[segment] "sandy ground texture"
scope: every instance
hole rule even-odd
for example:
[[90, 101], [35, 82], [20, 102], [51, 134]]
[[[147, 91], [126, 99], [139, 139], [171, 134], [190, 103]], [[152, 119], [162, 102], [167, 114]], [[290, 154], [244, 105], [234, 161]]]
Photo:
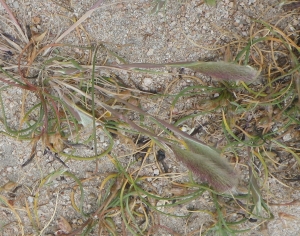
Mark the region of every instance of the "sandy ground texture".
[[[155, 0], [140, 0], [118, 1], [103, 1], [98, 10], [85, 20], [82, 25], [87, 34], [80, 30], [81, 38], [76, 30], [70, 33], [62, 42], [74, 45], [80, 45], [87, 42], [103, 44], [108, 49], [131, 63], [138, 62], [160, 63], [182, 61], [208, 60], [213, 61], [224, 60], [225, 48], [211, 50], [234, 41], [249, 38], [253, 19], [261, 19], [273, 23], [282, 12], [280, 1], [270, 0], [219, 0], [216, 7], [211, 7], [198, 0], [168, 0], [164, 9], [154, 15], [150, 13], [155, 4]], [[74, 229], [84, 222], [84, 217], [73, 208], [71, 196], [74, 189], [74, 179], [69, 176], [64, 178], [58, 175], [51, 179], [51, 185], [39, 188], [42, 178], [64, 167], [49, 154], [44, 154], [44, 147], [38, 144], [36, 156], [32, 162], [23, 168], [21, 166], [30, 156], [32, 144], [29, 140], [19, 141], [0, 133], [0, 186], [14, 182], [20, 187], [13, 196], [3, 190], [1, 194], [14, 203], [20, 219], [3, 203], [0, 209], [0, 235], [53, 235], [59, 228], [59, 217], [63, 216]], [[48, 30], [48, 40], [55, 38], [66, 30], [92, 6], [95, 1], [62, 1], [6, 0], [9, 6], [22, 26], [29, 25], [33, 32], [40, 33]], [[201, 229], [212, 223], [211, 215], [204, 213], [215, 211], [213, 201], [209, 193], [205, 193], [198, 198], [179, 205], [170, 210], [160, 209], [166, 213], [185, 215], [190, 209], [197, 209], [187, 218], [178, 218], [160, 214], [159, 219], [160, 224], [169, 228], [174, 232], [161, 228], [153, 235], [190, 235], [201, 235]], [[295, 236], [300, 235], [300, 208], [298, 204], [282, 205], [269, 206], [275, 218], [268, 223], [247, 221], [239, 226], [240, 229], [252, 229], [239, 235], [250, 235]], [[88, 179], [87, 184], [84, 184], [86, 198], [83, 205], [84, 212], [92, 212], [96, 209], [99, 188], [105, 177], [117, 171], [107, 156], [100, 159], [98, 171], [95, 176], [95, 161], [67, 161], [68, 171], [80, 179]], [[168, 76], [119, 73], [124, 83], [136, 89], [148, 91], [163, 91], [176, 77]], [[298, 200], [300, 196], [297, 183], [291, 188], [279, 182], [275, 178], [269, 177], [267, 190], [264, 194], [265, 200], [274, 203], [286, 203]], [[7, 121], [12, 127], [17, 128], [20, 121], [23, 90], [16, 88], [2, 90], [1, 94], [6, 113]], [[163, 174], [162, 166], [158, 165], [152, 153], [147, 160], [147, 166], [142, 174], [150, 176], [149, 181], [162, 196], [170, 190], [170, 180], [154, 177]], [[160, 99], [149, 99], [144, 97], [142, 108], [168, 121], [168, 114]], [[135, 159], [129, 149], [131, 145], [120, 139], [114, 143], [113, 153], [117, 155], [124, 166]], [[166, 164], [171, 173], [183, 173], [182, 175], [174, 176], [172, 180], [183, 182], [188, 180], [187, 170], [171, 156], [167, 156]], [[221, 123], [212, 124], [214, 116], [207, 115], [197, 119], [198, 124], [209, 124], [206, 130], [197, 137], [200, 138], [220, 127]], [[106, 134], [100, 129], [97, 133], [99, 150], [106, 150], [110, 144]], [[185, 79], [175, 84], [173, 93], [184, 88], [201, 83], [193, 79]], [[283, 22], [283, 27], [299, 28], [300, 17], [296, 14], [290, 17], [287, 22]], [[181, 102], [174, 110], [174, 114], [193, 106], [193, 99]], [[211, 145], [215, 145], [223, 137], [217, 132], [206, 141]], [[86, 147], [75, 150], [78, 155], [89, 156], [94, 152]], [[38, 97], [29, 93], [26, 106], [31, 107], [36, 104]], [[0, 31], [13, 35], [14, 33], [2, 20]], [[114, 218], [118, 225], [120, 236], [124, 227], [120, 215]], [[33, 225], [30, 217], [34, 217], [39, 216], [39, 225]], [[6, 11], [0, 5], [0, 17], [7, 17]], [[99, 235], [97, 228], [87, 235]], [[109, 63], [121, 62], [110, 57]], [[73, 149], [65, 148], [64, 153], [70, 153]], [[35, 196], [39, 193], [39, 201], [35, 202]], [[22, 220], [23, 232], [18, 221]], [[191, 76], [200, 76], [189, 71]], [[4, 126], [0, 124], [0, 129], [4, 131]], [[89, 135], [88, 130], [81, 135]], [[241, 170], [242, 175], [249, 173]], [[102, 195], [109, 194], [102, 190]], [[238, 210], [233, 217], [238, 217]], [[103, 75], [110, 74], [104, 70]], [[159, 206], [166, 202], [158, 202]], [[104, 231], [102, 235], [110, 235]], [[28, 210], [32, 215], [28, 216]], [[77, 189], [77, 200], [79, 194]]]

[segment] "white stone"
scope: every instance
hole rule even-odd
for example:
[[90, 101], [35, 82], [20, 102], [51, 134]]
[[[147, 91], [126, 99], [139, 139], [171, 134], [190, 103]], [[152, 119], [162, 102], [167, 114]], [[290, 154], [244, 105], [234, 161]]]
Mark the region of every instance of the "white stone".
[[149, 49], [147, 53], [147, 56], [150, 56], [154, 54], [154, 49]]
[[19, 4], [16, 0], [14, 3], [13, 1], [13, 7], [17, 9], [18, 7], [19, 9]]
[[152, 80], [151, 78], [144, 78], [143, 83], [144, 86], [147, 87], [151, 85], [153, 81]]
[[34, 198], [32, 196], [28, 196], [28, 201], [29, 203], [33, 203]]
[[103, 143], [105, 140], [105, 136], [102, 134], [100, 134], [99, 137], [101, 143]]
[[292, 138], [290, 133], [285, 135], [284, 134], [283, 139], [285, 142], [291, 140]]
[[43, 152], [39, 150], [39, 152], [38, 150], [36, 155], [39, 157], [41, 157], [43, 154]]

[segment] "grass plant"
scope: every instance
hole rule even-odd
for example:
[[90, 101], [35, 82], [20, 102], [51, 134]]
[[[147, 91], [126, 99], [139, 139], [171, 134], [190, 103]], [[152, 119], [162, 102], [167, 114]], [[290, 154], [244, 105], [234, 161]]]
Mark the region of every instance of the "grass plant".
[[[260, 224], [274, 218], [262, 193], [267, 190], [267, 182], [270, 177], [274, 178], [274, 168], [285, 167], [283, 156], [299, 164], [299, 146], [296, 141], [299, 136], [299, 48], [295, 39], [274, 25], [261, 21], [254, 21], [250, 37], [247, 41], [237, 42], [234, 62], [179, 62], [164, 64], [124, 64], [120, 65], [99, 63], [101, 51], [107, 49], [102, 45], [91, 45], [81, 46], [64, 44], [60, 41], [74, 30], [98, 8], [92, 8], [51, 44], [46, 41], [47, 32], [29, 37], [23, 31], [17, 20], [10, 14], [10, 19], [0, 18], [17, 31], [15, 37], [2, 32], [0, 48], [2, 60], [0, 79], [3, 85], [0, 90], [1, 120], [6, 130], [0, 133], [22, 140], [31, 140], [32, 148], [29, 160], [35, 159], [39, 142], [63, 163], [63, 167], [50, 173], [43, 173], [38, 185], [33, 194], [34, 201], [31, 207], [26, 200], [24, 207], [16, 208], [5, 194], [14, 190], [15, 184], [5, 185], [0, 189], [1, 208], [11, 211], [16, 219], [16, 223], [23, 235], [25, 225], [19, 215], [25, 212], [35, 233], [42, 234], [53, 220], [54, 214], [46, 224], [42, 225], [38, 216], [41, 195], [43, 190], [53, 188], [55, 178], [62, 176], [73, 180], [70, 197], [70, 205], [84, 219], [76, 229], [69, 228], [68, 223], [61, 219], [61, 235], [88, 235], [96, 232], [101, 235], [117, 235], [129, 233], [136, 235], [152, 235], [161, 230], [174, 234], [174, 230], [160, 224], [159, 215], [187, 218], [194, 214], [201, 213], [201, 209], [188, 210], [183, 214], [177, 214], [175, 210], [183, 204], [188, 204], [206, 193], [210, 196], [215, 210], [210, 212], [211, 223], [198, 229], [190, 234], [203, 233], [210, 235], [237, 235], [251, 229], [240, 228], [242, 224], [254, 218]], [[125, 86], [112, 76], [99, 76], [101, 70], [108, 70], [113, 74], [120, 70], [125, 70], [135, 73], [159, 73], [163, 75], [169, 74], [158, 69], [171, 67], [189, 69], [217, 79], [213, 82], [206, 82], [186, 88], [175, 94], [171, 92], [164, 94], [163, 98], [171, 98], [170, 117], [173, 118], [173, 109], [183, 100], [194, 98], [199, 99], [194, 112], [187, 112], [176, 121], [168, 122], [141, 109], [142, 98], [135, 104], [133, 99], [144, 94], [139, 90]], [[193, 121], [203, 114], [213, 115], [220, 125], [217, 133], [223, 137], [216, 149], [182, 131], [181, 125]], [[145, 168], [145, 161], [150, 154], [156, 155], [158, 149], [163, 149], [187, 166], [192, 173], [166, 173], [159, 176], [149, 176], [141, 174]], [[119, 139], [146, 135], [149, 139], [142, 150], [132, 141], [133, 154], [147, 149], [141, 164], [136, 170], [137, 161], [123, 164], [117, 155], [113, 154], [114, 140]], [[108, 156], [116, 171], [105, 176], [98, 190], [95, 210], [90, 212], [83, 207], [88, 200], [86, 194], [89, 183], [95, 180], [100, 165], [98, 160]], [[1, 94], [9, 88], [18, 88], [23, 90], [21, 115], [18, 126], [11, 125], [8, 121], [6, 108]], [[69, 161], [96, 161], [95, 177], [80, 179], [66, 167]], [[226, 154], [235, 163], [235, 167], [248, 170], [248, 179], [240, 181], [246, 182], [247, 191], [241, 193], [236, 172], [232, 165], [222, 156]], [[162, 179], [171, 183], [173, 194], [161, 193], [148, 182], [149, 178]], [[65, 153], [63, 148], [80, 146], [89, 147], [92, 143], [94, 153], [88, 156]], [[110, 142], [104, 151], [99, 149], [97, 133], [100, 129]], [[30, 108], [25, 105], [30, 94], [38, 97], [38, 102]], [[65, 54], [67, 48], [82, 52], [83, 57], [79, 58], [70, 50]], [[82, 130], [88, 131], [89, 135], [85, 140], [79, 135]], [[129, 114], [136, 114], [139, 119], [131, 120]], [[186, 177], [186, 182], [175, 181], [182, 176]], [[157, 8], [161, 8], [163, 1], [157, 1]], [[194, 175], [199, 177], [205, 183], [200, 183]], [[61, 193], [57, 190], [56, 194], [57, 200]], [[1, 223], [3, 230], [9, 226]], [[240, 211], [244, 212], [239, 215], [234, 213]], [[72, 145], [69, 140], [76, 140]], [[280, 160], [274, 159], [277, 155]], [[58, 158], [57, 154], [65, 160]]]

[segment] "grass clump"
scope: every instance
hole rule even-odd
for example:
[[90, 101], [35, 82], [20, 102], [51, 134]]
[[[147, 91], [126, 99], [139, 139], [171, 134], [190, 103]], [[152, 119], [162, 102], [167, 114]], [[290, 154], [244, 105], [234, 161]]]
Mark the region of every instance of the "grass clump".
[[[50, 154], [62, 163], [63, 167], [50, 173], [43, 174], [33, 195], [34, 203], [31, 208], [27, 202], [22, 209], [27, 215], [36, 233], [42, 234], [53, 220], [54, 214], [47, 224], [42, 225], [37, 214], [42, 190], [52, 188], [57, 177], [63, 176], [73, 181], [70, 187], [70, 200], [73, 210], [77, 212], [83, 220], [76, 228], [70, 228], [62, 217], [60, 230], [63, 235], [89, 234], [93, 233], [117, 235], [126, 232], [139, 235], [150, 235], [162, 230], [175, 234], [174, 230], [160, 224], [158, 219], [160, 215], [185, 218], [202, 211], [201, 209], [190, 209], [179, 215], [174, 209], [184, 204], [188, 204], [205, 194], [209, 193], [215, 212], [207, 211], [211, 218], [204, 230], [207, 235], [232, 235], [242, 233], [250, 229], [241, 229], [240, 225], [249, 220], [263, 222], [274, 218], [263, 196], [263, 192], [269, 177], [285, 160], [274, 160], [274, 153], [280, 158], [286, 156], [299, 162], [298, 147], [295, 141], [297, 137], [286, 138], [290, 131], [298, 128], [299, 91], [298, 70], [299, 46], [287, 35], [276, 27], [261, 21], [254, 22], [257, 29], [248, 42], [238, 42], [239, 48], [233, 62], [182, 62], [162, 64], [135, 63], [118, 65], [99, 62], [102, 57], [101, 50], [107, 50], [104, 45], [77, 46], [64, 44], [59, 42], [95, 11], [95, 8], [88, 12], [53, 43], [49, 43], [45, 40], [48, 32], [29, 37], [21, 29], [16, 20], [11, 20], [19, 33], [18, 39], [6, 34], [2, 34], [1, 52], [4, 59], [0, 79], [4, 85], [0, 90], [0, 98], [2, 114], [1, 120], [5, 128], [5, 134], [21, 140], [27, 139], [32, 141], [32, 151], [29, 157], [30, 162], [36, 155], [39, 141]], [[143, 92], [123, 84], [114, 76], [101, 76], [101, 70], [110, 71], [110, 75], [116, 75], [117, 70], [125, 70], [135, 73], [141, 73], [143, 68], [152, 73], [165, 74], [153, 69], [168, 68], [186, 68], [217, 79], [212, 82], [206, 82], [186, 88], [175, 94], [160, 94], [164, 98], [171, 98], [170, 116], [180, 101], [190, 98], [201, 99], [196, 108], [197, 112], [187, 113], [177, 119], [174, 123], [166, 121], [141, 109]], [[196, 120], [202, 114], [212, 114], [222, 129], [218, 134], [223, 137], [216, 149], [182, 131], [181, 124]], [[169, 154], [173, 154], [205, 183], [198, 184], [192, 174], [167, 172], [158, 176], [142, 175], [146, 169], [146, 160], [152, 154], [156, 156], [157, 167], [162, 168], [157, 158], [159, 149]], [[7, 118], [7, 110], [2, 99], [1, 93], [10, 87], [23, 89], [21, 114], [18, 126], [11, 126]], [[131, 139], [132, 153], [143, 152], [141, 165], [137, 160], [124, 164], [119, 156], [114, 154], [114, 141], [133, 137], [148, 136], [147, 142], [140, 150]], [[101, 169], [99, 159], [106, 157], [115, 167], [115, 172], [107, 173], [97, 191], [97, 196], [93, 212], [86, 209], [88, 185], [101, 175], [97, 172]], [[95, 161], [95, 175], [89, 178], [79, 178], [67, 168], [72, 161]], [[247, 191], [242, 193], [238, 188], [239, 178], [234, 168], [223, 156], [225, 154], [236, 163], [237, 168], [245, 169], [248, 174], [246, 181]], [[24, 228], [21, 218], [12, 203], [1, 193], [1, 205], [15, 214], [21, 232]], [[171, 185], [170, 194], [161, 191], [151, 185], [149, 179], [162, 179]], [[93, 146], [92, 154], [87, 156], [76, 155], [74, 150], [70, 154], [64, 152], [65, 147], [80, 147], [88, 149]], [[97, 133], [100, 129], [109, 141], [107, 148], [99, 150]], [[30, 107], [26, 106], [27, 98], [32, 94], [38, 97], [38, 103]], [[82, 129], [88, 133], [86, 139], [80, 136]], [[185, 182], [175, 181], [179, 177], [185, 177]], [[134, 121], [129, 117], [134, 113], [138, 118]], [[58, 189], [55, 194], [58, 200], [61, 193]], [[66, 48], [72, 49], [67, 54], [63, 53]], [[83, 56], [72, 54], [73, 49]], [[11, 68], [7, 60], [15, 63]], [[201, 233], [202, 228], [191, 233]], [[157, 1], [159, 9], [163, 1]], [[262, 75], [254, 68], [260, 68]], [[241, 210], [242, 214], [234, 214]]]

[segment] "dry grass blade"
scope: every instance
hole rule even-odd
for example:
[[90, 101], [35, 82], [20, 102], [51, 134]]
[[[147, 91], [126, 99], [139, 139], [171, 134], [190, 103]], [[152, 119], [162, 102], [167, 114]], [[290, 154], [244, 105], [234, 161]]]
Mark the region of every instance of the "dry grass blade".
[[[56, 195], [58, 196], [56, 196], [55, 207], [52, 215], [50, 220], [49, 221], [43, 228], [40, 232], [40, 235], [43, 235], [44, 232], [52, 222], [53, 221], [56, 214], [58, 203], [59, 198], [58, 197], [59, 197], [59, 193], [57, 191]], [[67, 230], [68, 228], [66, 227], [63, 229]], [[66, 222], [65, 224], [61, 224], [63, 225], [67, 225]], [[63, 220], [65, 220], [64, 218]]]
[[12, 20], [5, 19], [10, 22], [14, 25], [18, 32], [21, 37], [25, 43], [28, 43], [29, 42], [28, 38], [21, 28], [19, 24], [11, 11], [7, 5], [4, 0], [0, 0], [1, 2], [1, 3], [9, 15], [11, 19]]
[[[7, 37], [5, 35], [1, 34], [1, 37], [5, 39], [9, 44], [10, 45], [16, 50], [20, 53], [22, 52], [22, 48], [16, 43], [11, 40]], [[8, 49], [7, 51], [9, 51]]]
[[2, 5], [9, 15], [11, 19], [14, 23], [20, 27], [19, 23], [18, 22], [14, 16], [10, 9], [4, 0], [0, 0], [0, 1]]
[[[88, 11], [82, 16], [68, 29], [61, 35], [55, 40], [54, 44], [56, 44], [58, 43], [80, 25], [88, 18], [93, 14], [93, 12], [99, 9], [107, 7], [112, 5], [116, 5], [117, 3], [108, 4], [104, 6], [99, 7], [99, 6], [101, 3], [101, 1], [98, 1], [94, 6], [93, 5], [89, 11]], [[49, 52], [51, 48], [49, 48], [42, 54], [45, 55]]]
[[[17, 219], [19, 226], [20, 229], [19, 229], [23, 236], [24, 234], [24, 228], [23, 223], [19, 215], [16, 210], [9, 202], [7, 198], [1, 195], [0, 196], [0, 202], [5, 204], [7, 207], [8, 211], [9, 209]], [[5, 209], [6, 207], [0, 206], [0, 208], [4, 208]]]
[[95, 10], [97, 10], [97, 8], [92, 8], [92, 9], [88, 11], [79, 19], [68, 29], [61, 35], [56, 39], [54, 43], [58, 43], [64, 38], [71, 32], [75, 29], [88, 18], [90, 17]]

